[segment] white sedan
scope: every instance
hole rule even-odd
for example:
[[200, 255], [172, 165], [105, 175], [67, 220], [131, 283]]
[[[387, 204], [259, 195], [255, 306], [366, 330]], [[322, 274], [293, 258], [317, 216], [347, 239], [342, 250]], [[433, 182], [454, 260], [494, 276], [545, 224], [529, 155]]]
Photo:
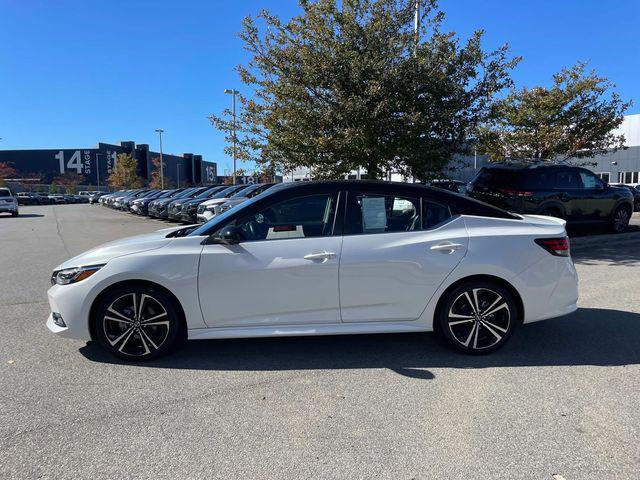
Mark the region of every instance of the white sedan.
[[486, 353], [502, 346], [520, 324], [561, 316], [576, 310], [578, 294], [576, 270], [571, 259], [564, 221], [551, 217], [513, 214], [456, 194], [418, 185], [377, 182], [306, 182], [277, 185], [203, 225], [164, 230], [103, 245], [65, 262], [53, 271], [49, 300], [52, 312], [47, 322], [49, 329], [60, 336], [96, 341], [114, 355], [131, 360], [150, 359], [169, 352], [185, 338], [194, 339], [434, 331], [452, 347], [466, 353]]

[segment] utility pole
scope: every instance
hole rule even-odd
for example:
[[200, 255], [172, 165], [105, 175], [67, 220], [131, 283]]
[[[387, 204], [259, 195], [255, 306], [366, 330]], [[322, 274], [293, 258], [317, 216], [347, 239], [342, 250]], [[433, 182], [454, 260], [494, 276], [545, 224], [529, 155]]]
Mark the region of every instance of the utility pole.
[[162, 139], [162, 135], [164, 131], [163, 129], [157, 129], [155, 130], [158, 134], [159, 132], [160, 153], [160, 163], [161, 185], [161, 189], [164, 189], [164, 185], [163, 164], [163, 160]]
[[236, 183], [236, 96], [239, 92], [234, 89], [225, 89], [223, 93], [232, 95], [232, 126], [233, 156], [233, 180], [232, 184], [235, 185]]

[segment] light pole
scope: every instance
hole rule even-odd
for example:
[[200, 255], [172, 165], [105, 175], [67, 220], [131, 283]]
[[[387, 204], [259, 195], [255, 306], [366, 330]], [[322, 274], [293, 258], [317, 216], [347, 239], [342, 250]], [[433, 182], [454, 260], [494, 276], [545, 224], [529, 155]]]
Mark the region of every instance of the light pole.
[[161, 189], [164, 189], [164, 184], [163, 165], [163, 161], [162, 140], [162, 135], [164, 131], [163, 129], [155, 129], [155, 131], [159, 134], [160, 152], [160, 165], [161, 185]]
[[233, 156], [233, 179], [232, 184], [235, 185], [236, 183], [236, 96], [239, 92], [234, 89], [225, 89], [223, 93], [232, 95], [232, 126]]
[[180, 188], [180, 166], [182, 166], [178, 163], [176, 164], [177, 170], [177, 187]]

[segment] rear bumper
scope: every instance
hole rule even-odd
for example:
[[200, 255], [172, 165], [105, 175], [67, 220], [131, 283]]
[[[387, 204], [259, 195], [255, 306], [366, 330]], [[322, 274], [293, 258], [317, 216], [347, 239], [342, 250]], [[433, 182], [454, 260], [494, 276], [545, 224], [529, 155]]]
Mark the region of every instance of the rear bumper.
[[562, 316], [577, 310], [577, 302], [579, 297], [577, 272], [571, 258], [556, 257], [550, 256], [546, 259], [532, 266], [516, 277], [513, 281], [521, 284], [520, 288], [516, 287], [521, 292], [526, 292], [522, 297], [525, 313], [524, 323], [528, 323]]

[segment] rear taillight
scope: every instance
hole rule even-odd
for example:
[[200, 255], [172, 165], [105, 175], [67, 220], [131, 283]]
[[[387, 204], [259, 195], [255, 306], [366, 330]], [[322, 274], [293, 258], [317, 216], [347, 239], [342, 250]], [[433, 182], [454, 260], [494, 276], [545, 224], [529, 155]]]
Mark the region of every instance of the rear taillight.
[[528, 197], [533, 195], [534, 193], [535, 192], [522, 190], [505, 188], [499, 188], [498, 190], [499, 192], [507, 195], [516, 196]]
[[551, 254], [557, 256], [566, 257], [570, 257], [570, 242], [568, 237], [564, 237], [560, 238], [543, 238], [535, 239], [535, 242]]

